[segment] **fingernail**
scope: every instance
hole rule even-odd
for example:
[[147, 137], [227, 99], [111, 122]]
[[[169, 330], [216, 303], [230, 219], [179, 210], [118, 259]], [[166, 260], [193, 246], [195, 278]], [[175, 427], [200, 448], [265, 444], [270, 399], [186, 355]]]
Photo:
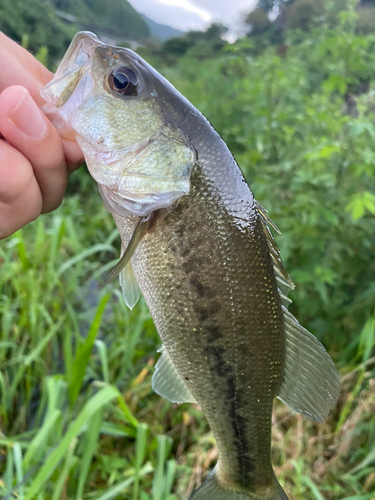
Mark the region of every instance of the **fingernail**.
[[8, 114], [9, 118], [23, 133], [32, 138], [40, 138], [45, 134], [47, 127], [46, 119], [45, 119], [40, 110], [26, 89], [24, 90], [18, 102], [13, 111]]

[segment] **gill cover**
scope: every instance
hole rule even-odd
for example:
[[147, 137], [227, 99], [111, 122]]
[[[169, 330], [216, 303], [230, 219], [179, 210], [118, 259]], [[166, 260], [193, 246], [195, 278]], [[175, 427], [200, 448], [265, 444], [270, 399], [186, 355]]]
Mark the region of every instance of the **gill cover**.
[[195, 162], [195, 153], [178, 124], [184, 121], [170, 103], [178, 95], [174, 88], [150, 66], [129, 49], [109, 46], [101, 42], [92, 32], [80, 32], [75, 36], [54, 77], [40, 93], [46, 102], [44, 110], [64, 138], [76, 139], [82, 150], [90, 173], [97, 182], [106, 208], [111, 212], [123, 216], [130, 214], [144, 216], [157, 209], [170, 206], [175, 200], [189, 192], [190, 186], [189, 177]]

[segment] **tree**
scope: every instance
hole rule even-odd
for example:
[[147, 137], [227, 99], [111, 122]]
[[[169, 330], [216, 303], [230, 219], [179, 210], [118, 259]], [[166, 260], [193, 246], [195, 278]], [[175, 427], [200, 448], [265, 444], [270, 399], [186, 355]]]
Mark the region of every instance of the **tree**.
[[324, 14], [324, 2], [321, 0], [296, 0], [287, 10], [287, 29], [300, 29], [303, 31], [309, 31], [313, 26], [317, 17]]
[[262, 34], [268, 31], [272, 26], [272, 24], [267, 14], [261, 8], [257, 8], [248, 14], [245, 20], [245, 22], [251, 26], [251, 31], [249, 35], [254, 36]]
[[225, 34], [228, 28], [219, 23], [214, 23], [208, 27], [206, 31], [191, 31], [180, 37], [176, 38], [172, 38], [164, 42], [162, 46], [163, 52], [175, 56], [183, 56], [189, 49], [194, 50], [193, 56], [197, 57], [199, 59], [210, 57], [221, 50], [225, 46], [227, 42], [222, 39], [222, 35]]
[[369, 3], [362, 5], [362, 4], [357, 7], [358, 18], [356, 22], [356, 31], [359, 33], [373, 33], [375, 29], [375, 8]]
[[0, 0], [0, 30], [13, 39], [19, 42], [24, 41], [27, 36], [27, 48], [35, 54], [42, 46], [47, 47], [49, 55], [49, 62], [52, 63], [57, 59], [61, 58], [75, 33], [78, 30], [76, 26], [68, 26], [62, 23], [56, 16], [54, 7], [43, 0], [29, 0], [26, 2], [23, 0]]

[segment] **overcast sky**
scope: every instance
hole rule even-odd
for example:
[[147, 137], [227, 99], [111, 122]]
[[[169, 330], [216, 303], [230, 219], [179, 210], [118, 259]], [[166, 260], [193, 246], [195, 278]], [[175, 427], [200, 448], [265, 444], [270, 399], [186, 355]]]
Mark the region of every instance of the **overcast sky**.
[[258, 0], [128, 0], [136, 10], [146, 15], [155, 21], [164, 24], [186, 31], [193, 29], [203, 29], [214, 21], [220, 21], [233, 29], [241, 19], [241, 13], [251, 11], [254, 7]]

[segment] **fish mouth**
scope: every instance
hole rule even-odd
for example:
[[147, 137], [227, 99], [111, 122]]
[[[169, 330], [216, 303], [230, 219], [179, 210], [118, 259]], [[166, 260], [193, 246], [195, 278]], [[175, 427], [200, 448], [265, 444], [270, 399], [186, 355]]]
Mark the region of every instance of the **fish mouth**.
[[53, 78], [41, 91], [41, 95], [50, 106], [56, 108], [60, 108], [66, 104], [74, 92], [79, 82], [82, 78], [85, 72], [88, 71], [93, 56], [97, 47], [103, 44], [94, 33], [88, 32], [79, 32], [74, 37], [55, 74]]
[[41, 96], [46, 102], [42, 109], [58, 131], [61, 137], [71, 140], [75, 140], [76, 133], [70, 125], [70, 117], [77, 108], [85, 101], [92, 91], [95, 85], [91, 73], [91, 62], [96, 50], [98, 46], [104, 45], [93, 32], [80, 32], [75, 35], [52, 80], [40, 91]]

